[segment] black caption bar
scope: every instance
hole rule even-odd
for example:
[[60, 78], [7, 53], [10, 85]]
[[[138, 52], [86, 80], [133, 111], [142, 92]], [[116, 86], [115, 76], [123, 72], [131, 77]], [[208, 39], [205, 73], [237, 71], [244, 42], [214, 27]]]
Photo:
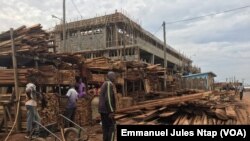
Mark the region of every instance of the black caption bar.
[[123, 125], [118, 125], [117, 128], [117, 140], [120, 141], [128, 141], [128, 139], [147, 139], [147, 138], [160, 140], [175, 139], [199, 139], [202, 141], [216, 141], [236, 139], [238, 141], [250, 141], [250, 125], [175, 125]]

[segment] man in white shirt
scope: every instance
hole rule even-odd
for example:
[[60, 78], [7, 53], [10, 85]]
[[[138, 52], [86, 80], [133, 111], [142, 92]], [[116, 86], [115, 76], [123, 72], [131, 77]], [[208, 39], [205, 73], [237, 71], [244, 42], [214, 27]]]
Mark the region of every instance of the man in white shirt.
[[[74, 121], [74, 119], [76, 108], [76, 104], [78, 97], [78, 92], [76, 91], [77, 87], [77, 86], [72, 85], [70, 89], [68, 91], [66, 95], [69, 99], [68, 102], [66, 109], [66, 115], [70, 120]], [[72, 124], [69, 125], [68, 121], [66, 125], [67, 126], [72, 126]]]

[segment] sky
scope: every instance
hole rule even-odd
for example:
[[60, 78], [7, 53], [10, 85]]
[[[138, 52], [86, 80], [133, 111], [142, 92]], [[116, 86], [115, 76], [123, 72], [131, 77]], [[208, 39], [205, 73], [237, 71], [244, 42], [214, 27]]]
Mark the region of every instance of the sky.
[[[166, 35], [167, 43], [175, 49], [193, 60], [193, 65], [200, 67], [202, 72], [213, 71], [217, 76], [214, 81], [225, 81], [233, 80], [234, 77], [241, 82], [244, 81], [245, 84], [250, 84], [250, 7], [240, 10], [208, 16], [200, 19], [166, 25]], [[220, 12], [250, 5], [250, 0], [167, 0], [66, 0], [66, 17], [67, 22], [90, 18], [107, 14], [114, 13], [116, 9], [129, 17], [141, 25], [142, 27], [156, 36], [163, 41], [162, 24], [164, 20], [167, 23]], [[39, 23], [47, 30], [52, 30], [55, 25], [62, 21], [58, 20], [62, 17], [62, 0], [0, 0], [0, 32], [5, 31], [12, 27], [16, 28], [22, 25], [28, 26]], [[59, 19], [54, 18], [50, 15], [56, 15]]]

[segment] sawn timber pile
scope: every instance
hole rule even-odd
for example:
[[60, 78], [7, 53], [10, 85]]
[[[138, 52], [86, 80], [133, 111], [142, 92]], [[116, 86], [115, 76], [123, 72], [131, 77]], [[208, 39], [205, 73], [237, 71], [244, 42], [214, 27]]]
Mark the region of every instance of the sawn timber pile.
[[[42, 26], [39, 24], [32, 26], [27, 28], [26, 26], [22, 26], [14, 30], [14, 42], [15, 48], [17, 52], [35, 52], [39, 53], [48, 52], [48, 49], [52, 47], [52, 45], [49, 45], [50, 41], [49, 39], [49, 35], [46, 31], [42, 30]], [[11, 49], [12, 43], [10, 37], [10, 31], [3, 32], [5, 33], [0, 34], [0, 55], [7, 55], [11, 53]]]
[[115, 117], [119, 124], [145, 124], [156, 125], [160, 124], [169, 125], [232, 125], [249, 124], [248, 115], [246, 110], [243, 105], [234, 98], [238, 95], [231, 93], [225, 92], [221, 93], [217, 92], [204, 92], [195, 94], [180, 96], [155, 100], [146, 101], [141, 104], [133, 106], [128, 108], [124, 108], [117, 111], [116, 117]]
[[[35, 83], [40, 84], [56, 84], [54, 85], [61, 84], [70, 84], [74, 82], [75, 81], [74, 79], [76, 75], [76, 74], [75, 70], [59, 70], [52, 66], [48, 65], [46, 66], [42, 66], [37, 69], [31, 68], [26, 68], [18, 69], [18, 75], [17, 73], [19, 84], [22, 85], [26, 85], [29, 80], [33, 80]], [[12, 69], [0, 69], [0, 84], [8, 85], [9, 84], [14, 84], [14, 70]]]

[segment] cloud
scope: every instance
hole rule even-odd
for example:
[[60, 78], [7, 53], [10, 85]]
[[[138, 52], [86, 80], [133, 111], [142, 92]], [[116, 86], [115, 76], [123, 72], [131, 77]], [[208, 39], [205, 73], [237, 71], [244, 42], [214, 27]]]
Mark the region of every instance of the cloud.
[[[202, 68], [203, 73], [204, 72], [213, 71], [217, 76], [216, 81], [225, 81], [226, 79], [227, 78], [236, 77], [236, 79], [241, 81], [244, 78], [249, 84], [248, 80], [250, 80], [250, 76], [248, 74], [247, 76], [249, 69], [249, 65], [250, 55], [249, 57], [250, 51], [249, 49], [250, 41], [248, 42], [241, 43], [235, 42], [236, 43], [230, 42], [213, 42], [206, 44], [202, 44], [190, 43], [177, 45], [176, 48], [180, 49], [191, 56], [187, 55], [195, 62], [192, 63]], [[184, 49], [183, 46], [187, 46]]]
[[[250, 8], [203, 18], [197, 20], [166, 25], [167, 35], [167, 43], [178, 51], [182, 52], [193, 59], [195, 65], [200, 66], [203, 71], [213, 71], [219, 76], [215, 79], [219, 81], [224, 81], [228, 78], [234, 76], [240, 79], [244, 78], [250, 85], [250, 79], [248, 75], [248, 71], [250, 68], [247, 61], [249, 61], [250, 36], [249, 37], [250, 29]], [[208, 1], [194, 0], [111, 0], [66, 0], [66, 17], [67, 21], [91, 18], [97, 16], [113, 13], [115, 10], [122, 11], [131, 18], [142, 25], [142, 27], [154, 34], [162, 40], [162, 28], [161, 26], [163, 21], [170, 22], [209, 14], [216, 13], [235, 8], [245, 6], [250, 4], [250, 1], [242, 0], [237, 1], [233, 0], [210, 0]], [[61, 21], [57, 19], [52, 19], [51, 14], [55, 15], [60, 18], [62, 17], [62, 0], [45, 1], [25, 0], [0, 0], [0, 32], [5, 31], [12, 27], [16, 28], [22, 25], [30, 25], [40, 23], [44, 26], [45, 29], [52, 28]], [[81, 14], [78, 13], [72, 1], [75, 3]]]

